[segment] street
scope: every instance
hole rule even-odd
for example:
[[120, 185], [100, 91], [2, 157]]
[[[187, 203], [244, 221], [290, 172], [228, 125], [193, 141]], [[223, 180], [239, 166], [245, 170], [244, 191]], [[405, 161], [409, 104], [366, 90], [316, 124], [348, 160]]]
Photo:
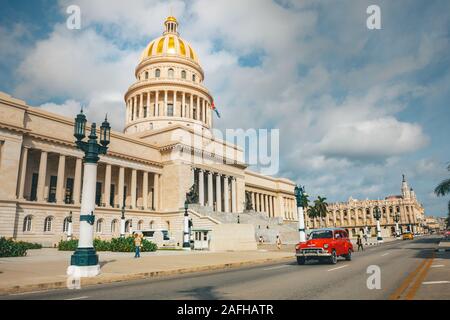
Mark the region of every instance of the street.
[[[219, 271], [198, 273], [145, 280], [139, 280], [92, 286], [74, 290], [69, 289], [3, 296], [0, 299], [54, 299], [79, 300], [102, 299], [229, 299], [390, 299], [450, 299], [450, 275], [449, 252], [436, 252], [439, 237], [419, 237], [414, 240], [395, 241], [376, 246], [369, 246], [362, 252], [354, 252], [352, 261], [346, 261], [341, 257], [336, 265], [320, 264], [309, 262], [303, 266], [297, 265], [294, 255], [292, 261]], [[381, 289], [368, 289], [367, 280], [372, 274], [367, 273], [368, 266], [379, 266], [381, 273]]]

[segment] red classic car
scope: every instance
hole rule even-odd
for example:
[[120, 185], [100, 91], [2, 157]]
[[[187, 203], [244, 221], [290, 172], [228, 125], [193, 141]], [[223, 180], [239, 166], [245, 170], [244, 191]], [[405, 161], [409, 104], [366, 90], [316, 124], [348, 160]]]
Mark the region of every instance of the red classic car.
[[316, 229], [311, 232], [308, 238], [307, 242], [296, 244], [296, 255], [298, 264], [303, 265], [308, 260], [313, 260], [326, 261], [332, 264], [336, 264], [339, 256], [345, 257], [346, 260], [350, 261], [352, 257], [353, 246], [345, 229], [335, 228], [326, 228], [322, 229]]

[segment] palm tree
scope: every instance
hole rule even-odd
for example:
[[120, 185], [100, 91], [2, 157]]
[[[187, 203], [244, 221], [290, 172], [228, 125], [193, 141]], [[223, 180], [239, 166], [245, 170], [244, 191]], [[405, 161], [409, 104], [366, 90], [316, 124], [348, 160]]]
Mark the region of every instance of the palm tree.
[[[436, 187], [434, 191], [437, 196], [444, 196], [448, 194], [450, 194], [450, 178], [444, 180]], [[450, 202], [449, 200], [448, 206], [448, 210], [447, 225], [447, 229], [450, 225]], [[450, 172], [450, 165], [448, 165], [447, 170], [449, 170]]]
[[317, 213], [318, 218], [319, 216], [320, 225], [322, 220], [322, 219], [326, 217], [328, 212], [327, 208], [328, 204], [325, 197], [322, 197], [318, 196], [317, 200], [314, 201], [314, 207], [316, 208], [315, 210]]
[[315, 228], [315, 218], [319, 217], [318, 216], [318, 211], [317, 211], [315, 206], [311, 206], [307, 208], [307, 214], [310, 219], [312, 219], [313, 224], [313, 228]]

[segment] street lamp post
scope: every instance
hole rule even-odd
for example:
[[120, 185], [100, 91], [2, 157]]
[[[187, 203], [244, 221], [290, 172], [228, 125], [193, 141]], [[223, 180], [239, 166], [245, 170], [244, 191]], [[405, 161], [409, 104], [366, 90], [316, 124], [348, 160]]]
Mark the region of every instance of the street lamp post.
[[184, 216], [184, 225], [183, 244], [183, 250], [189, 250], [191, 249], [190, 242], [189, 222], [188, 207], [188, 202], [186, 199], [184, 206], [184, 211], [185, 209]]
[[68, 223], [67, 236], [67, 240], [71, 240], [72, 238], [72, 231], [73, 233], [72, 224], [72, 211], [70, 211], [68, 219]]
[[123, 204], [121, 212], [120, 229], [120, 237], [123, 238], [125, 237], [125, 207]]
[[394, 217], [393, 218], [395, 222], [395, 229], [396, 237], [400, 236], [399, 235], [399, 225], [398, 223], [400, 219], [400, 216], [398, 212], [394, 215]]
[[296, 199], [297, 208], [299, 232], [300, 240], [300, 242], [306, 242], [305, 224], [304, 217], [304, 213], [302, 205], [302, 197], [306, 195], [304, 186], [300, 187], [296, 185], [294, 191]]
[[107, 154], [108, 146], [110, 142], [110, 126], [106, 118], [102, 124], [100, 130], [100, 144], [97, 143], [96, 124], [92, 123], [88, 141], [83, 141], [85, 137], [86, 117], [81, 110], [75, 119], [74, 135], [76, 139], [76, 146], [85, 153], [84, 159], [84, 171], [83, 178], [82, 199], [80, 213], [80, 233], [78, 247], [71, 257], [71, 264], [67, 270], [67, 274], [76, 277], [91, 277], [100, 274], [100, 267], [98, 261], [98, 256], [93, 246], [93, 236], [95, 216], [94, 217], [97, 170], [97, 166], [100, 154]]
[[375, 206], [373, 215], [377, 222], [376, 221], [377, 235], [377, 240], [379, 243], [383, 242], [383, 239], [381, 235], [381, 229], [380, 224], [381, 212], [379, 208]]

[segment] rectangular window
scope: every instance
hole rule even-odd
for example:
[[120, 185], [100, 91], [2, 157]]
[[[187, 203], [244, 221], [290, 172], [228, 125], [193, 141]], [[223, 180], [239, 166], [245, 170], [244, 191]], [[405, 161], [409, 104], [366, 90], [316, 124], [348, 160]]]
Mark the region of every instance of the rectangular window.
[[100, 206], [101, 204], [102, 187], [102, 183], [101, 182], [97, 182], [96, 185], [96, 189], [95, 202], [97, 206]]
[[124, 208], [126, 204], [127, 190], [127, 186], [124, 186], [123, 199], [122, 207], [123, 206]]
[[56, 190], [57, 180], [57, 176], [51, 176], [50, 178], [50, 182], [48, 198], [48, 202], [52, 203], [56, 202]]
[[167, 109], [167, 116], [173, 116], [174, 114], [173, 104], [168, 104]]
[[38, 173], [33, 173], [32, 177], [31, 186], [30, 201], [36, 201], [37, 199], [37, 193], [38, 177]]
[[68, 204], [74, 203], [73, 202], [73, 193], [74, 179], [72, 178], [67, 178], [66, 181], [65, 199], [65, 203]]
[[110, 206], [114, 207], [114, 201], [115, 189], [115, 185], [113, 184], [111, 184], [110, 191], [110, 195], [109, 202]]

